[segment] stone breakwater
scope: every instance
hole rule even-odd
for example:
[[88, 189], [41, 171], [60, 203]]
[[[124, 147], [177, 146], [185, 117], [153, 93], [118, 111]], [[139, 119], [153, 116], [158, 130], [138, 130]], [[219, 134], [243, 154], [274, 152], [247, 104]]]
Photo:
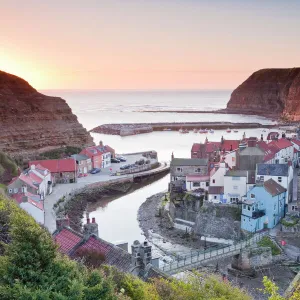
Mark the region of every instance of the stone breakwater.
[[172, 123], [164, 122], [162, 123], [137, 123], [115, 124], [104, 124], [99, 126], [92, 129], [91, 132], [98, 133], [124, 136], [140, 134], [145, 133], [149, 133], [155, 131], [179, 131], [180, 129], [184, 129], [189, 130], [205, 128], [217, 130], [224, 130], [228, 128], [233, 129], [238, 129], [261, 128], [272, 128], [276, 125], [264, 125], [260, 123], [243, 123], [221, 122], [177, 122]]

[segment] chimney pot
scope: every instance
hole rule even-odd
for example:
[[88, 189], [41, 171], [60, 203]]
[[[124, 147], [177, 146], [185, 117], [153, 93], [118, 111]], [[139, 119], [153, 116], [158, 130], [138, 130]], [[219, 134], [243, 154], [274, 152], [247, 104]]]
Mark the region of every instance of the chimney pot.
[[92, 219], [92, 223], [96, 223], [95, 220], [94, 216]]
[[87, 224], [90, 224], [90, 219], [88, 217], [87, 222]]

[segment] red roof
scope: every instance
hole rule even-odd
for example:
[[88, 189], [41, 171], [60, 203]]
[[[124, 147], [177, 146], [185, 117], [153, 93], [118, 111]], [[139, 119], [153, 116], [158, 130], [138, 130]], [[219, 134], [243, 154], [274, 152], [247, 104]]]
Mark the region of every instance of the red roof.
[[79, 234], [68, 228], [63, 228], [60, 232], [55, 235], [54, 238], [55, 242], [57, 243], [59, 247], [59, 251], [63, 253], [67, 254], [81, 241], [83, 237]]
[[27, 193], [22, 193], [12, 194], [11, 197], [17, 201], [20, 205], [23, 201], [23, 197], [26, 196], [27, 196], [27, 202], [35, 206], [41, 210], [44, 210], [44, 201], [40, 200], [40, 196], [38, 195], [33, 194], [29, 192], [25, 192]]
[[74, 159], [72, 158], [67, 158], [67, 159], [47, 160], [30, 161], [29, 164], [29, 166], [33, 165], [37, 165], [39, 164], [43, 167], [47, 169], [52, 173], [69, 172], [75, 172], [76, 168], [76, 163]]
[[207, 153], [211, 153], [215, 151], [218, 151], [220, 148], [221, 143], [219, 142], [207, 142], [206, 145], [206, 151]]
[[193, 152], [198, 152], [200, 149], [200, 144], [198, 143], [194, 143], [191, 150]]
[[76, 252], [84, 249], [85, 250], [91, 250], [96, 251], [101, 253], [106, 254], [110, 251], [111, 247], [108, 243], [102, 243], [101, 240], [94, 238], [96, 237], [90, 236], [88, 240], [82, 245], [77, 248], [76, 251]]
[[288, 140], [284, 138], [282, 138], [280, 139], [271, 141], [269, 144], [269, 145], [273, 145], [277, 147], [277, 148], [281, 150], [282, 149], [283, 149], [293, 146], [293, 144]]
[[264, 151], [267, 151], [268, 149], [268, 144], [264, 141], [258, 141], [257, 144], [260, 149]]
[[300, 141], [298, 140], [291, 140], [291, 142], [299, 146], [300, 146]]
[[224, 140], [223, 143], [220, 143], [220, 147], [222, 152], [225, 148], [225, 151], [233, 151], [238, 149], [239, 147], [239, 143], [241, 143], [237, 140]]
[[19, 177], [19, 179], [33, 188], [38, 189], [38, 188], [36, 185], [35, 186], [31, 177], [24, 174], [22, 172]]

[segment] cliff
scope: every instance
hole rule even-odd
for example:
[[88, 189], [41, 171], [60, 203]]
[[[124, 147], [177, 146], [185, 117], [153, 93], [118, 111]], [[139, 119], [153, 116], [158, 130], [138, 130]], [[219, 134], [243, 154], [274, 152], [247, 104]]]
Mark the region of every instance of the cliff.
[[0, 150], [8, 153], [12, 155], [31, 155], [37, 152], [54, 149], [64, 145], [77, 146], [83, 146], [93, 144], [92, 138], [83, 126], [78, 122], [77, 118], [72, 112], [66, 101], [58, 97], [49, 97], [38, 92], [24, 80], [16, 76], [0, 71]]
[[291, 69], [263, 69], [254, 73], [244, 82], [237, 88], [233, 92], [227, 106], [227, 112], [233, 112], [272, 116], [284, 117], [292, 121], [300, 121], [300, 68], [293, 68]]

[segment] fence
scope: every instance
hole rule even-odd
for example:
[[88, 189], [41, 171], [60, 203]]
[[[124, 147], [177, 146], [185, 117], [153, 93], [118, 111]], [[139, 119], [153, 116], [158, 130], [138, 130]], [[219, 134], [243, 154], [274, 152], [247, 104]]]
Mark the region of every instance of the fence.
[[227, 246], [221, 245], [223, 246], [210, 247], [209, 249], [198, 251], [192, 251], [191, 254], [183, 256], [177, 256], [177, 260], [169, 264], [162, 267], [162, 271], [168, 274], [174, 274], [184, 270], [190, 269], [199, 265], [204, 262], [220, 257], [225, 257], [240, 253], [240, 250], [260, 241], [262, 237], [266, 235], [266, 231], [261, 233], [257, 233], [248, 239], [240, 242], [234, 245]]

